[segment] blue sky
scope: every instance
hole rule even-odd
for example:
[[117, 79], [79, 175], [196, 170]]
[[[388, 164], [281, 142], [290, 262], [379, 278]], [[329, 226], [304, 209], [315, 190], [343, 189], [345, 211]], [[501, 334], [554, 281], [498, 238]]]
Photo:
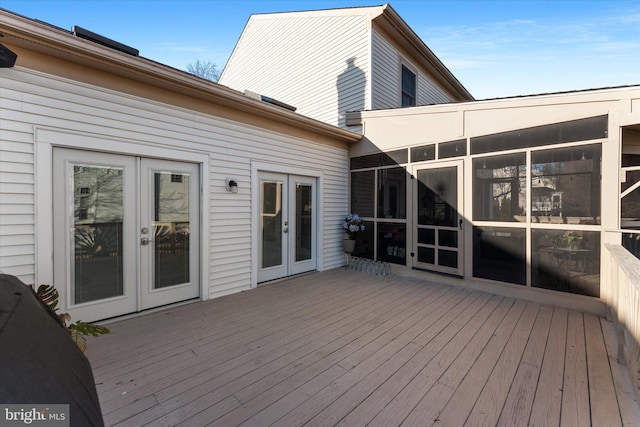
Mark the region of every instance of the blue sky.
[[[389, 3], [477, 99], [542, 93], [634, 84], [640, 84], [640, 0], [580, 1], [539, 0], [535, 1], [476, 1], [396, 0]], [[0, 7], [67, 29], [77, 25], [138, 49], [142, 56], [182, 69], [197, 60], [211, 61], [223, 68], [250, 15], [257, 13], [378, 5], [384, 1], [338, 0], [292, 0], [270, 1], [234, 0], [0, 0]]]

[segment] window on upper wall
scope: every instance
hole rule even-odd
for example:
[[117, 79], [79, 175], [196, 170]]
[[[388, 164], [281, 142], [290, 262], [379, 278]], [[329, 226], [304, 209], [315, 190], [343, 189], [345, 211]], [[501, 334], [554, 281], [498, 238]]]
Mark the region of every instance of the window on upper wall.
[[409, 70], [406, 66], [402, 65], [402, 93], [401, 106], [403, 107], [416, 106], [416, 74]]

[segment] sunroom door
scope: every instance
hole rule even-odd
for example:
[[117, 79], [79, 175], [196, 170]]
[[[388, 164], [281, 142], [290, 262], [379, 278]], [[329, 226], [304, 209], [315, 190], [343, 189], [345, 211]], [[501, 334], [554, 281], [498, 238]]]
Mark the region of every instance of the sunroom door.
[[462, 161], [452, 161], [429, 165], [422, 165], [414, 166], [412, 173], [413, 177], [414, 213], [413, 218], [414, 240], [414, 248], [413, 267], [462, 276], [463, 272], [463, 228], [464, 222], [462, 214], [463, 198], [462, 188], [463, 180], [463, 174]]
[[260, 204], [259, 233], [259, 255], [258, 282], [264, 282], [317, 269], [316, 241], [317, 237], [316, 179], [312, 177], [274, 173], [260, 172], [259, 177]]

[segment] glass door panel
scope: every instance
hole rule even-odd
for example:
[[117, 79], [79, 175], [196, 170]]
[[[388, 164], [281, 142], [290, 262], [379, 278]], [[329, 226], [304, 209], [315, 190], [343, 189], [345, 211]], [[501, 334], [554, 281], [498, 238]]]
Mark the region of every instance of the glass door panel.
[[151, 159], [141, 159], [141, 193], [146, 195], [142, 200], [140, 226], [141, 282], [141, 308], [148, 308], [198, 297], [200, 293], [199, 270], [199, 191], [199, 173], [198, 166], [193, 164]]
[[262, 198], [261, 211], [262, 251], [262, 268], [267, 268], [281, 265], [283, 260], [282, 254], [283, 250], [283, 231], [282, 202], [283, 182], [273, 181], [261, 181], [261, 194]]
[[435, 165], [414, 167], [414, 206], [415, 211], [414, 222], [415, 235], [414, 266], [426, 269], [462, 275], [462, 236], [462, 193], [461, 189], [462, 179], [462, 162], [446, 162]]
[[258, 281], [262, 282], [287, 276], [287, 265], [288, 244], [287, 237], [289, 226], [286, 208], [288, 206], [287, 175], [268, 173], [261, 173], [259, 178], [260, 186], [260, 241]]
[[189, 173], [174, 173], [166, 172], [154, 172], [154, 208], [152, 225], [154, 233], [154, 275], [153, 285], [155, 289], [182, 284], [190, 281], [189, 243], [190, 239], [190, 202], [189, 198], [190, 178]]
[[456, 227], [457, 215], [457, 171], [455, 167], [446, 167], [448, 168], [428, 169], [418, 170], [417, 174], [418, 186], [418, 196], [417, 203], [419, 225], [430, 225]]
[[261, 172], [259, 176], [260, 188], [259, 214], [260, 228], [258, 283], [263, 282], [316, 269], [316, 212], [315, 205], [316, 201], [315, 178], [304, 177], [284, 174]]
[[316, 260], [316, 195], [315, 178], [289, 175], [287, 180], [289, 188], [289, 197], [288, 218], [291, 232], [287, 234], [290, 248], [287, 274], [292, 275], [317, 269]]
[[72, 291], [71, 298], [73, 304], [77, 304], [124, 295], [123, 279], [123, 244], [122, 237], [123, 226], [124, 190], [123, 167], [96, 166], [73, 164], [73, 193], [74, 197], [73, 218], [74, 261], [71, 287]]
[[90, 321], [111, 317], [136, 311], [136, 252], [135, 240], [126, 236], [135, 236], [135, 216], [137, 211], [135, 198], [136, 172], [135, 158], [131, 157], [69, 149], [55, 148], [53, 152], [53, 257], [54, 283], [60, 294], [61, 308], [75, 318]]
[[54, 282], [60, 293], [65, 309], [74, 317], [87, 321], [99, 320], [162, 305], [198, 297], [200, 293], [199, 270], [199, 166], [192, 164], [78, 150], [55, 148], [53, 152], [53, 166]]
[[312, 218], [313, 212], [312, 185], [296, 184], [295, 213], [295, 221], [296, 225], [295, 232], [295, 262], [312, 259], [312, 245], [313, 241], [312, 237], [313, 225]]

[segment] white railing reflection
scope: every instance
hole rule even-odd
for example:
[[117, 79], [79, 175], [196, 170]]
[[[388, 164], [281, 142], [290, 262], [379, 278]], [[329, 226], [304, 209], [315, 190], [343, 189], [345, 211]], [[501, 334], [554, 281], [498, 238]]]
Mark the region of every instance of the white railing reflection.
[[615, 324], [618, 343], [618, 358], [620, 362], [624, 362], [627, 366], [636, 396], [640, 402], [640, 261], [621, 245], [613, 244], [605, 244], [605, 255], [608, 259], [604, 263], [604, 270], [602, 276], [603, 297], [608, 307], [608, 316]]
[[385, 276], [391, 275], [391, 268], [390, 264], [385, 262], [377, 261], [370, 259], [350, 256], [348, 260], [347, 268], [354, 271], [365, 272], [376, 275], [380, 275]]

